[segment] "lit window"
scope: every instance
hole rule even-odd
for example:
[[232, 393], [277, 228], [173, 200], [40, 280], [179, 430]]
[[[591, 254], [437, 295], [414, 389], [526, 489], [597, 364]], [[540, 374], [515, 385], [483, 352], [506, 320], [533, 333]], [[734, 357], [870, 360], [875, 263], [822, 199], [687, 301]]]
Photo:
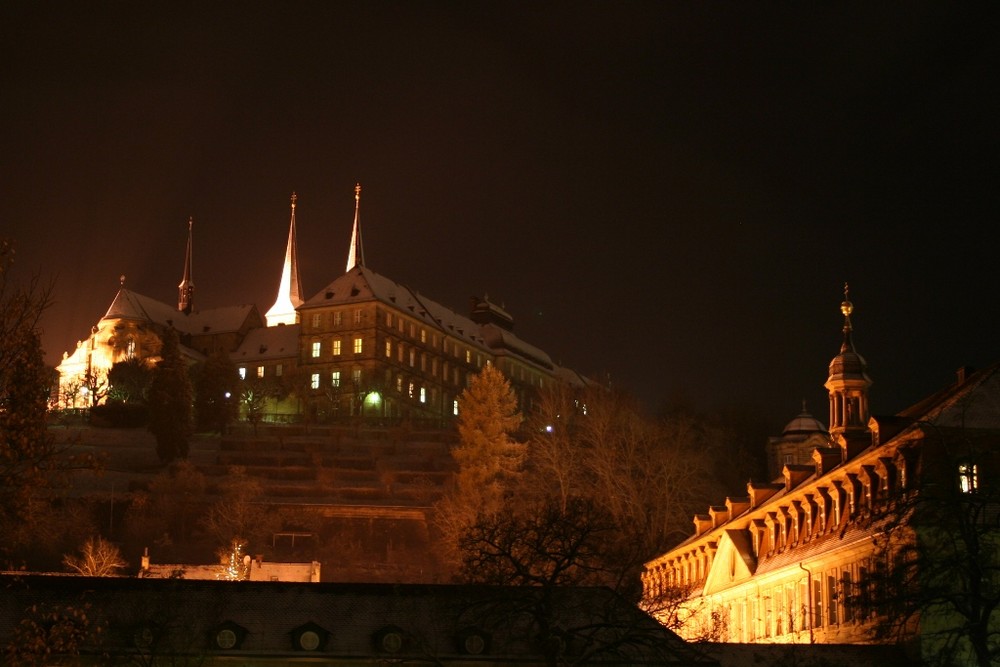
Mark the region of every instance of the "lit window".
[[127, 358], [131, 358], [135, 356], [136, 351], [136, 347], [134, 339], [130, 337], [127, 342], [127, 346], [126, 355]]
[[311, 377], [310, 385], [312, 389], [318, 389], [320, 382], [320, 377], [318, 373], [313, 373]]
[[336, 327], [342, 325], [342, 312], [338, 311], [333, 313], [333, 322]]
[[962, 493], [974, 493], [978, 488], [978, 471], [977, 464], [971, 463], [963, 463], [958, 465], [959, 483], [960, 489]]
[[354, 369], [352, 372], [352, 380], [356, 385], [361, 383], [362, 373], [361, 369]]
[[419, 391], [419, 399], [421, 403], [426, 403], [426, 389], [427, 388], [421, 387]]
[[410, 382], [408, 386], [408, 397], [413, 399], [414, 395], [414, 391], [415, 387], [413, 382]]
[[459, 413], [459, 404], [457, 399], [453, 401], [453, 405], [452, 410], [454, 415], [457, 416]]
[[240, 379], [245, 381], [246, 377], [246, 368], [241, 366], [238, 370]]
[[466, 363], [471, 363], [471, 350], [467, 349], [466, 348], [465, 355], [465, 359]]
[[402, 392], [402, 377], [398, 375], [396, 377], [396, 391], [400, 393]]
[[311, 345], [311, 355], [314, 359], [320, 357], [321, 351], [321, 343], [318, 341], [313, 341]]
[[341, 383], [341, 375], [340, 371], [333, 371], [331, 374], [331, 385], [334, 387], [339, 387]]
[[277, 364], [275, 368], [275, 375], [279, 377], [283, 375], [283, 365], [281, 364]]
[[359, 337], [354, 339], [353, 349], [355, 354], [362, 354], [362, 338]]
[[335, 356], [339, 356], [341, 353], [341, 340], [333, 340], [332, 343], [332, 354]]
[[362, 311], [359, 309], [354, 311], [354, 324], [361, 324], [362, 318]]
[[391, 341], [387, 340], [385, 343], [385, 355], [387, 358], [391, 357]]
[[420, 339], [421, 343], [426, 343], [427, 341], [427, 334], [426, 329], [421, 329], [420, 334]]
[[264, 366], [258, 366], [256, 370], [256, 374], [258, 378], [263, 378], [264, 376]]

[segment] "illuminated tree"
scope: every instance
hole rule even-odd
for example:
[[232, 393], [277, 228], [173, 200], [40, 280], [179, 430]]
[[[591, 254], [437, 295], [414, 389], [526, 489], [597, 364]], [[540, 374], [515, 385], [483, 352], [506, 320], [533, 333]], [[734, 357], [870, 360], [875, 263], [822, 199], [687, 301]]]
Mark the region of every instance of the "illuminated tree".
[[89, 369], [81, 378], [82, 390], [86, 389], [86, 394], [89, 399], [90, 407], [94, 407], [107, 396], [110, 387], [109, 383], [108, 372], [102, 369]]
[[460, 535], [476, 521], [478, 515], [489, 515], [500, 511], [507, 496], [513, 492], [522, 469], [526, 452], [526, 445], [514, 441], [511, 436], [521, 423], [515, 396], [506, 378], [492, 365], [487, 365], [477, 376], [473, 377], [470, 385], [459, 397], [459, 417], [458, 421], [459, 443], [451, 452], [457, 467], [453, 487], [436, 507], [437, 523], [444, 534], [446, 544], [455, 545]]
[[98, 576], [102, 577], [118, 575], [127, 565], [120, 552], [118, 547], [100, 537], [87, 539], [81, 548], [79, 555], [66, 555], [62, 562], [71, 570], [85, 576]]
[[225, 580], [234, 581], [248, 580], [250, 576], [251, 559], [248, 555], [244, 553], [244, 546], [241, 538], [234, 538], [231, 542], [229, 548], [221, 550], [219, 554], [221, 566], [216, 578]]
[[162, 463], [169, 463], [178, 458], [186, 458], [189, 451], [188, 439], [192, 432], [192, 390], [186, 364], [180, 353], [178, 336], [176, 330], [170, 329], [165, 333], [161, 352], [162, 358], [154, 370], [149, 396], [150, 420], [149, 429], [155, 436], [157, 443], [157, 453]]

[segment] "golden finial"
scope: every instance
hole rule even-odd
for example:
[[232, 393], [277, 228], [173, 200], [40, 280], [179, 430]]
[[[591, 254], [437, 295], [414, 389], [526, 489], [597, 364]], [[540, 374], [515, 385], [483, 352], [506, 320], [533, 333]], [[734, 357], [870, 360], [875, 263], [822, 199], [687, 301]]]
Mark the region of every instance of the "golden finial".
[[357, 183], [354, 190], [355, 190], [355, 196], [356, 202], [358, 202], [360, 198], [361, 187], [359, 183]]
[[297, 194], [293, 191], [292, 195], [291, 196], [291, 207], [293, 210], [296, 208]]
[[189, 216], [189, 231], [191, 231], [193, 227], [193, 216]]
[[844, 287], [844, 300], [841, 305], [841, 311], [845, 317], [849, 317], [853, 311], [853, 305], [849, 299], [849, 290], [848, 283], [845, 282]]
[[124, 274], [121, 274], [120, 277], [120, 285], [123, 287], [125, 283], [126, 277]]

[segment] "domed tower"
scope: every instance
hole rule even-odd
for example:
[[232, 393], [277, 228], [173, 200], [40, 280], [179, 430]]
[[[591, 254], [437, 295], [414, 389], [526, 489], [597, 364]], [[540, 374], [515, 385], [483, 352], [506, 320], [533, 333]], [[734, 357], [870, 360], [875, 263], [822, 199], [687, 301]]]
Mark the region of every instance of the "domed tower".
[[851, 314], [854, 308], [848, 297], [848, 287], [845, 283], [841, 312], [844, 316], [843, 339], [839, 354], [830, 362], [828, 378], [824, 386], [829, 391], [830, 419], [829, 433], [845, 450], [845, 460], [870, 444], [868, 388], [873, 384], [868, 374], [866, 361], [855, 349], [852, 334]]
[[785, 426], [780, 436], [770, 437], [768, 441], [768, 469], [769, 479], [775, 479], [780, 476], [784, 465], [808, 465], [812, 463], [812, 453], [816, 448], [829, 446], [829, 432], [823, 424], [809, 413], [803, 400], [802, 411]]

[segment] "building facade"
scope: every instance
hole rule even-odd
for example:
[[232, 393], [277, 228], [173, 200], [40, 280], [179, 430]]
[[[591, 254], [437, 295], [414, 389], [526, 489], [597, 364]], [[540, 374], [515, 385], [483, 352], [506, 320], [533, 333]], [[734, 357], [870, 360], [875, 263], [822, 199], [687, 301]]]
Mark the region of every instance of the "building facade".
[[[997, 471], [997, 452], [1000, 447], [1000, 371], [996, 366], [974, 374], [961, 369], [956, 383], [892, 418], [869, 416], [867, 364], [852, 344], [851, 306], [845, 291], [843, 345], [828, 367], [829, 430], [805, 412], [768, 445], [772, 465], [778, 464], [779, 473], [770, 483], [748, 483], [745, 495], [733, 496], [694, 517], [694, 535], [646, 564], [642, 577], [645, 601], [653, 609], [671, 609], [682, 622], [681, 636], [744, 643], [865, 643], [903, 640], [916, 643], [915, 651], [924, 659], [944, 634], [929, 631], [932, 625], [958, 631], [965, 621], [941, 606], [932, 614], [900, 596], [892, 605], [875, 603], [887, 599], [887, 560], [907, 553], [913, 566], [930, 567], [919, 553], [936, 550], [942, 516], [918, 509], [921, 495], [944, 492], [957, 509], [944, 522], [958, 521], [964, 498], [986, 500], [984, 490]], [[945, 454], [949, 443], [969, 442], [972, 433], [977, 444], [960, 455]], [[987, 527], [977, 539], [996, 546], [996, 533]], [[930, 573], [916, 572], [920, 586], [928, 590]], [[988, 571], [1000, 572], [1000, 563], [993, 559], [984, 565]], [[906, 541], [888, 548], [888, 536]], [[987, 617], [987, 625], [998, 626], [1000, 619]], [[893, 608], [901, 615], [894, 627]], [[969, 554], [958, 549], [957, 561]], [[965, 656], [973, 652], [965, 639]], [[893, 626], [893, 637], [881, 631]], [[955, 590], [962, 587], [956, 574]]]
[[59, 366], [61, 405], [69, 407], [92, 405], [76, 388], [107, 374], [113, 364], [131, 357], [156, 362], [160, 336], [169, 327], [181, 333], [182, 351], [193, 364], [220, 350], [229, 354], [246, 384], [257, 385], [268, 395], [265, 417], [279, 422], [306, 419], [324, 421], [347, 417], [424, 420], [443, 424], [457, 415], [457, 398], [482, 366], [494, 363], [510, 380], [522, 410], [530, 410], [535, 393], [550, 382], [584, 383], [582, 376], [554, 364], [547, 353], [515, 336], [513, 317], [486, 297], [472, 298], [469, 316], [461, 315], [412, 289], [376, 273], [365, 265], [359, 214], [361, 186], [356, 186], [354, 220], [346, 272], [309, 298], [303, 298], [296, 249], [296, 196], [292, 194], [289, 233], [275, 303], [266, 313], [266, 325], [255, 305], [197, 310], [192, 271], [192, 225], [189, 221], [187, 253], [176, 308], [126, 289], [124, 283], [107, 313]]

